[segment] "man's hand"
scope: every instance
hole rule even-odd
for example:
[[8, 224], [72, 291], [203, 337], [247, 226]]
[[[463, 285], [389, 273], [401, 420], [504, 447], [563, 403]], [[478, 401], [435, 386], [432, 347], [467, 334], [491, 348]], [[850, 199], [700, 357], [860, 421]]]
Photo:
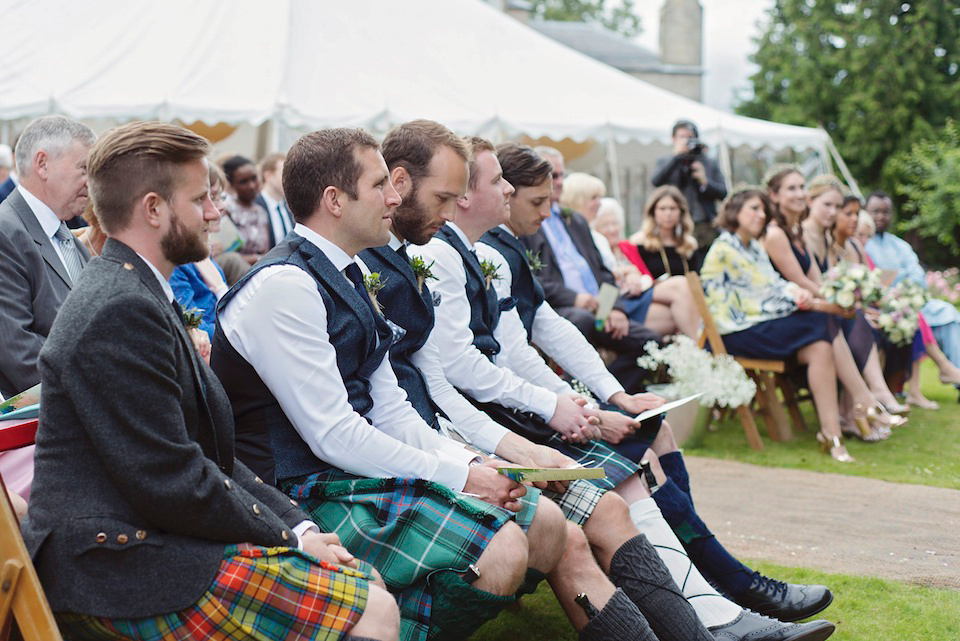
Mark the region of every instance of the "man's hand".
[[630, 435], [640, 426], [640, 422], [631, 417], [619, 412], [611, 411], [601, 411], [599, 427], [602, 439], [607, 442], [613, 444], [618, 444], [625, 438]]
[[511, 466], [511, 464], [498, 460], [492, 460], [469, 468], [467, 481], [464, 487], [464, 492], [476, 495], [483, 500], [491, 504], [516, 512], [521, 509], [520, 498], [526, 494], [526, 487], [497, 472], [497, 468]]
[[598, 301], [593, 295], [586, 293], [578, 293], [575, 298], [574, 303], [574, 307], [585, 309], [593, 313], [596, 312], [598, 305]]
[[[518, 462], [521, 466], [548, 468], [566, 468], [578, 466], [578, 462], [550, 447], [539, 445], [532, 445], [525, 455]], [[532, 484], [539, 489], [548, 489], [562, 494], [566, 489], [569, 483], [568, 481], [554, 481], [550, 482], [537, 482]]]
[[621, 294], [633, 297], [639, 296], [653, 285], [653, 280], [649, 275], [643, 274], [636, 270], [623, 276], [621, 287]]
[[599, 416], [596, 409], [590, 409], [585, 406], [588, 404], [585, 398], [562, 394], [557, 396], [557, 406], [554, 414], [548, 422], [551, 427], [562, 435], [565, 440], [572, 442], [586, 442], [599, 435], [595, 427], [599, 421]]
[[332, 533], [320, 533], [309, 530], [301, 535], [300, 539], [303, 551], [321, 560], [331, 563], [356, 568], [357, 564], [353, 555], [341, 545], [338, 536]]
[[625, 337], [629, 332], [629, 320], [623, 311], [614, 309], [610, 313], [606, 321], [604, 330], [608, 333], [615, 339], [620, 339]]
[[694, 161], [691, 165], [691, 176], [701, 187], [707, 185], [707, 178], [705, 168], [701, 161]]
[[662, 406], [665, 402], [664, 398], [651, 393], [641, 393], [630, 395], [622, 391], [611, 396], [608, 402], [612, 403], [624, 411], [634, 415], [634, 416], [648, 410]]
[[204, 331], [198, 328], [192, 328], [188, 330], [188, 334], [198, 355], [209, 365], [210, 361], [211, 347], [211, 343], [208, 334]]

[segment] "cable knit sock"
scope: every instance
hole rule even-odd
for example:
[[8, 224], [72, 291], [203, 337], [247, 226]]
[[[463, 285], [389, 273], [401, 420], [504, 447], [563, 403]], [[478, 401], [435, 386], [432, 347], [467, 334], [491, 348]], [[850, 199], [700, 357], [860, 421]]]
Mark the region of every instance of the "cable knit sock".
[[664, 519], [654, 500], [647, 498], [629, 505], [629, 509], [632, 521], [654, 547], [672, 577], [696, 612], [701, 622], [708, 628], [729, 623], [739, 615], [743, 608], [728, 600], [717, 592], [700, 573], [688, 557], [681, 543]]
[[689, 557], [704, 576], [724, 594], [736, 597], [750, 588], [754, 572], [736, 559], [718, 542], [710, 530], [697, 514], [689, 498], [672, 479], [668, 478], [666, 482], [659, 486], [653, 497], [663, 516], [685, 548]]
[[658, 460], [664, 473], [689, 497], [692, 505], [693, 502], [689, 477], [682, 454], [679, 450], [658, 456]]
[[579, 641], [625, 641], [629, 639], [635, 639], [639, 641], [657, 641], [656, 637], [635, 604], [618, 588], [599, 613], [591, 619], [581, 630], [579, 634]]
[[659, 641], [715, 641], [713, 636], [699, 620], [696, 613], [675, 583], [654, 548], [642, 533], [622, 545], [613, 555], [608, 575], [612, 583], [623, 590], [643, 614]]

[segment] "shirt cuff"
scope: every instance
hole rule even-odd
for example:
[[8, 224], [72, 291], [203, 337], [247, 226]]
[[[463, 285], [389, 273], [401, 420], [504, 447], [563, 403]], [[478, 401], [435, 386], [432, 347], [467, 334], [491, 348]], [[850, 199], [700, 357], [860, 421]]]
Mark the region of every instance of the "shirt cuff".
[[316, 533], [320, 533], [319, 527], [316, 524], [309, 520], [304, 520], [293, 528], [293, 532], [297, 539], [297, 548], [303, 552], [302, 535], [308, 531], [312, 531]]
[[558, 401], [557, 394], [548, 390], [541, 388], [537, 388], [533, 390], [533, 396], [528, 405], [528, 411], [532, 412], [540, 416], [546, 423], [550, 420], [556, 411]]
[[599, 399], [609, 402], [611, 397], [617, 393], [626, 391], [623, 387], [612, 374], [603, 377], [597, 384], [596, 392]]
[[[445, 486], [457, 492], [463, 491], [467, 480], [469, 469], [469, 463], [444, 451], [437, 451], [438, 462], [438, 466], [433, 476], [430, 480]], [[472, 453], [466, 452], [470, 455], [471, 461], [477, 456]]]

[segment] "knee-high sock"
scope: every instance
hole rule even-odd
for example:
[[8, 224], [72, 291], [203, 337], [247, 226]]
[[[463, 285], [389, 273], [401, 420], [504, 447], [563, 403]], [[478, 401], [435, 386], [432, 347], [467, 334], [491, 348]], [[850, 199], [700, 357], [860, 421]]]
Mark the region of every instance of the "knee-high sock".
[[698, 517], [689, 496], [669, 477], [666, 482], [660, 486], [652, 496], [663, 516], [685, 548], [690, 558], [704, 576], [720, 589], [720, 591], [735, 598], [749, 589], [754, 577], [754, 571], [742, 564], [723, 547], [703, 521]]
[[681, 543], [665, 520], [653, 499], [647, 498], [629, 505], [629, 509], [632, 521], [653, 545], [664, 564], [703, 624], [708, 628], [729, 623], [740, 614], [742, 608], [728, 600], [717, 592], [700, 573], [688, 557]]
[[690, 484], [689, 476], [681, 451], [674, 451], [659, 456], [659, 461], [662, 469], [666, 476], [672, 480], [688, 497], [693, 505], [693, 499]]

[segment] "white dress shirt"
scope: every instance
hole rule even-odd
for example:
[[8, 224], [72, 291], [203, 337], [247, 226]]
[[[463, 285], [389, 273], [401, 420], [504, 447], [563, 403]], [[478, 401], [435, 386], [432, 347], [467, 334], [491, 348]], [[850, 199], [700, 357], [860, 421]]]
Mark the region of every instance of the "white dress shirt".
[[[625, 389], [608, 370], [596, 350], [573, 324], [558, 314], [545, 300], [536, 310], [532, 330], [532, 342], [571, 375], [583, 383], [602, 401], [609, 401], [610, 397]], [[511, 335], [510, 346], [523, 346], [512, 350], [503, 349], [498, 357], [506, 360], [506, 366], [518, 371], [514, 363], [523, 363], [524, 377], [531, 382], [561, 394], [572, 392], [571, 388], [546, 365], [537, 351], [528, 345], [526, 331], [516, 311], [512, 309], [510, 314], [501, 315], [502, 333]], [[497, 249], [480, 241], [476, 247], [479, 256], [497, 265], [500, 278], [494, 281], [498, 298], [512, 296], [512, 273], [509, 264]], [[512, 234], [505, 225], [501, 227]]]
[[[431, 291], [439, 293], [441, 298], [432, 335], [441, 355], [443, 370], [449, 382], [481, 402], [496, 402], [506, 407], [534, 413], [548, 422], [556, 411], [557, 393], [524, 380], [522, 371], [517, 373], [501, 365], [498, 357], [492, 362], [473, 345], [473, 336], [469, 329], [471, 310], [466, 293], [466, 268], [458, 251], [441, 239], [435, 237], [427, 245], [407, 248], [411, 255], [420, 255], [427, 263], [434, 261], [431, 270], [438, 280], [430, 283]], [[498, 328], [494, 335], [504, 351], [511, 338]], [[446, 223], [470, 249], [472, 245], [460, 229], [452, 223]]]
[[287, 231], [293, 228], [292, 217], [285, 203], [275, 200], [264, 190], [259, 193], [265, 202], [270, 224], [273, 231], [275, 243], [279, 243], [286, 235]]
[[[461, 434], [468, 438], [477, 447], [489, 453], [495, 453], [500, 442], [509, 430], [491, 419], [463, 397], [449, 381], [444, 373], [439, 350], [432, 332], [423, 346], [411, 356], [411, 361], [420, 371], [424, 378], [431, 398], [437, 407], [441, 409]], [[403, 243], [392, 234], [388, 247], [396, 251]], [[369, 270], [358, 257], [357, 261], [366, 275]]]
[[[297, 432], [319, 459], [355, 475], [369, 477], [415, 477], [434, 481], [458, 491], [463, 489], [474, 454], [432, 430], [409, 404], [386, 357], [370, 378], [373, 409], [364, 417], [353, 410], [338, 369], [335, 349], [328, 338], [326, 306], [312, 276], [293, 265], [274, 265], [258, 271], [225, 307], [219, 318], [224, 335], [241, 356], [251, 364], [272, 393]], [[353, 260], [340, 248], [299, 223], [293, 231], [318, 247], [341, 273]]]
[[43, 230], [68, 273], [65, 260], [61, 250], [59, 240], [54, 237], [61, 226], [61, 221], [49, 206], [48, 206], [27, 190], [22, 184], [18, 184], [17, 189], [23, 197], [40, 224]]

